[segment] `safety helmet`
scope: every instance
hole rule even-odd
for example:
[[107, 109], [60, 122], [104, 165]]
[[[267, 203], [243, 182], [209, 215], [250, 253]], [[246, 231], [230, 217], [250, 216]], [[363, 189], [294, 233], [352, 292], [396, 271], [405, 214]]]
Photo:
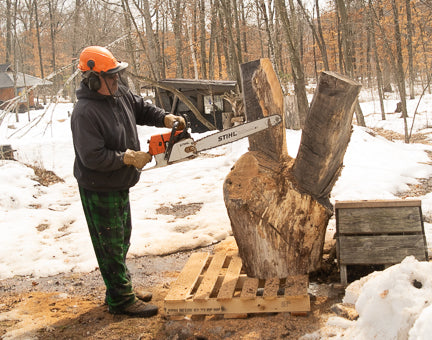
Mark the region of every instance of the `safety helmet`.
[[108, 49], [100, 46], [88, 46], [81, 52], [79, 62], [78, 68], [83, 72], [89, 71], [93, 71], [100, 74], [111, 74], [116, 73], [128, 67], [128, 63], [124, 62], [119, 62]]

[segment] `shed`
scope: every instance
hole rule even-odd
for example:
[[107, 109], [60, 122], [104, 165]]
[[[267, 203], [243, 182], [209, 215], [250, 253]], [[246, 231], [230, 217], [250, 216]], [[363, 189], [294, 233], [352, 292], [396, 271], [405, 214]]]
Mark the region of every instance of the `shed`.
[[16, 72], [16, 83], [14, 80], [14, 72], [9, 63], [5, 64], [0, 64], [0, 108], [4, 102], [24, 93], [24, 92], [27, 87], [28, 91], [27, 96], [21, 96], [19, 103], [19, 110], [24, 111], [28, 109], [28, 104], [30, 107], [35, 107], [34, 94], [34, 90], [30, 88], [36, 85], [39, 86], [43, 86], [52, 85], [52, 82], [27, 74]]
[[[206, 119], [218, 129], [221, 130], [230, 126], [233, 113], [233, 109], [231, 103], [226, 99], [225, 95], [235, 90], [237, 85], [236, 81], [214, 80], [203, 80], [174, 78], [172, 79], [166, 79], [158, 81], [159, 84], [176, 89], [186, 96], [195, 106], [204, 118]], [[208, 130], [192, 113], [188, 107], [183, 103], [170, 91], [159, 87], [159, 96], [156, 96], [156, 104], [169, 112], [177, 114], [188, 114], [193, 132], [203, 132]]]

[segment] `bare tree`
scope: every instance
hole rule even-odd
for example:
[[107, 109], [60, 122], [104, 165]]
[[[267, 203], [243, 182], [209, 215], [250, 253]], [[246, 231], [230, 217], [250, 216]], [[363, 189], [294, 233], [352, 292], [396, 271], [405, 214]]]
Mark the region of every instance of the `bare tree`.
[[216, 33], [217, 27], [217, 15], [218, 11], [217, 7], [219, 2], [217, 1], [219, 0], [212, 0], [210, 1], [211, 9], [211, 13], [210, 32], [209, 51], [208, 56], [209, 56], [208, 60], [209, 70], [209, 79], [214, 79], [215, 77], [215, 59], [216, 61], [215, 54], [215, 48], [217, 32]]
[[138, 8], [145, 21], [146, 35], [148, 42], [148, 53], [150, 61], [154, 68], [154, 72], [157, 81], [161, 78], [162, 71], [160, 50], [156, 35], [153, 29], [152, 19], [151, 18], [149, 0], [143, 0], [142, 3], [143, 8], [139, 7], [136, 1], [137, 0], [133, 0], [137, 10]]
[[183, 43], [182, 42], [182, 27], [184, 12], [185, 7], [182, 0], [169, 0], [168, 2], [169, 6], [169, 10], [171, 15], [171, 19], [172, 23], [175, 42], [176, 60], [176, 78], [184, 78], [184, 68], [182, 58]]
[[207, 77], [207, 65], [206, 44], [206, 35], [205, 16], [205, 12], [206, 8], [205, 4], [205, 0], [199, 0], [199, 17], [200, 39], [200, 44], [201, 74], [204, 79], [208, 78]]
[[233, 11], [231, 0], [219, 0], [221, 5], [221, 15], [222, 13], [221, 20], [223, 18], [226, 25], [225, 26], [226, 35], [228, 42], [229, 59], [227, 58], [226, 62], [231, 72], [230, 76], [240, 83], [241, 79], [240, 80], [239, 60], [241, 60], [241, 55], [242, 54], [238, 55], [239, 51], [237, 43], [234, 39], [234, 35], [233, 28], [234, 26], [232, 13]]
[[37, 1], [33, 1], [35, 14], [35, 23], [37, 42], [38, 47], [39, 63], [40, 67], [41, 77], [44, 78], [44, 68], [43, 63], [42, 50], [40, 32], [40, 28], [38, 10]]
[[329, 66], [327, 53], [327, 49], [322, 30], [319, 5], [318, 0], [315, 1], [315, 9], [317, 14], [316, 23], [317, 27], [309, 14], [306, 10], [301, 0], [297, 0], [297, 1], [309, 25], [314, 36], [316, 42], [320, 50], [325, 70], [329, 70]]
[[369, 23], [368, 27], [370, 32], [372, 49], [374, 52], [374, 56], [376, 75], [378, 92], [379, 96], [382, 120], [386, 119], [385, 113], [384, 102], [384, 89], [383, 78], [380, 64], [380, 60], [377, 47], [376, 42], [375, 26], [373, 18], [373, 11], [372, 0], [367, 0], [369, 1], [368, 6], [368, 11]]
[[12, 7], [11, 0], [6, 0], [6, 55], [5, 59], [6, 63], [10, 63], [12, 60], [12, 19]]
[[412, 38], [413, 34], [413, 28], [411, 12], [411, 7], [410, 0], [405, 0], [407, 26], [406, 31], [407, 29], [406, 37], [407, 41], [408, 59], [409, 79], [410, 99], [415, 99], [415, 94], [414, 85], [415, 81], [414, 58], [414, 54]]
[[398, 87], [400, 95], [402, 110], [402, 115], [404, 119], [405, 133], [405, 142], [409, 142], [408, 135], [408, 131], [406, 119], [407, 115], [406, 97], [405, 80], [404, 69], [403, 64], [402, 45], [400, 28], [399, 19], [399, 12], [395, 0], [391, 0], [394, 22], [394, 36], [396, 44], [396, 52], [397, 58], [395, 74], [396, 75]]
[[[309, 107], [305, 86], [306, 84], [304, 72], [304, 67], [301, 58], [301, 52], [299, 49], [299, 37], [294, 34], [295, 30], [288, 15], [287, 9], [283, 0], [276, 0], [276, 6], [278, 14], [281, 20], [282, 27], [285, 35], [289, 53], [293, 76], [294, 87], [297, 99], [298, 112], [301, 126], [305, 125], [304, 124]], [[295, 16], [295, 12], [291, 10], [290, 12], [291, 16]]]
[[273, 41], [273, 36], [272, 32], [274, 32], [273, 28], [272, 21], [273, 20], [269, 19], [269, 15], [272, 13], [271, 8], [271, 4], [269, 0], [267, 3], [267, 8], [264, 0], [257, 0], [257, 6], [259, 6], [260, 13], [265, 25], [265, 30], [267, 34], [267, 40], [270, 60], [275, 64], [276, 68], [276, 72], [278, 71], [277, 68], [275, 49]]
[[[339, 14], [341, 31], [341, 43], [342, 53], [345, 61], [344, 68], [345, 74], [349, 75], [350, 77], [354, 78], [354, 64], [353, 66], [354, 51], [352, 43], [354, 41], [351, 28], [349, 22], [348, 15], [346, 7], [344, 0], [335, 0], [337, 9]], [[357, 98], [355, 105], [355, 112], [358, 125], [366, 127], [363, 114]]]
[[237, 0], [232, 0], [232, 4], [234, 23], [236, 35], [236, 43], [237, 53], [238, 63], [243, 63], [242, 49], [241, 40], [240, 26], [237, 2]]
[[[51, 45], [51, 60], [52, 72], [56, 72], [56, 17], [55, 19], [56, 14], [54, 13], [55, 9], [53, 2], [53, 0], [48, 0], [48, 6], [50, 27]], [[57, 78], [56, 76], [53, 80], [54, 80], [54, 88], [56, 92], [58, 88]]]

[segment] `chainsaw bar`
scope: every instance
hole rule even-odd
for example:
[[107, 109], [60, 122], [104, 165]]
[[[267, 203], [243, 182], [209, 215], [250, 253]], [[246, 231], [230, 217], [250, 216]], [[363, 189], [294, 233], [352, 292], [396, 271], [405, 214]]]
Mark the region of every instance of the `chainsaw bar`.
[[191, 159], [197, 156], [199, 152], [207, 150], [231, 143], [249, 136], [256, 133], [267, 129], [280, 123], [283, 119], [278, 115], [272, 115], [257, 120], [239, 125], [207, 136], [195, 141], [192, 138], [189, 133], [179, 132], [174, 127], [170, 134], [156, 135], [151, 137], [150, 142], [149, 152], [154, 158], [157, 164], [153, 167], [140, 170], [142, 171], [150, 170], [152, 169], [162, 167], [179, 162]]
[[213, 134], [202, 138], [196, 141], [195, 144], [196, 152], [200, 152], [231, 143], [244, 138], [273, 126], [275, 126], [280, 123], [282, 119], [280, 115], [272, 115], [257, 120], [239, 125]]

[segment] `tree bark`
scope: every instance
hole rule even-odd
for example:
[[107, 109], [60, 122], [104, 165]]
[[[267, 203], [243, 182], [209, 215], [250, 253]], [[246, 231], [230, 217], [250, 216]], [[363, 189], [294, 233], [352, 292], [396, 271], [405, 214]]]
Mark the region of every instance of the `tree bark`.
[[[288, 155], [284, 124], [273, 127], [249, 137], [250, 150], [238, 160], [224, 181], [224, 198], [235, 239], [248, 276], [266, 279], [273, 277], [283, 278], [289, 275], [303, 274], [319, 269], [327, 224], [332, 214], [332, 207], [328, 199], [331, 189], [341, 170], [343, 158], [350, 136], [354, 104], [360, 90], [360, 84], [334, 73], [322, 73], [305, 125], [298, 157], [295, 161]], [[241, 65], [245, 113], [249, 122], [271, 114], [278, 114], [282, 116], [284, 111], [282, 90], [269, 60], [263, 59]]]

